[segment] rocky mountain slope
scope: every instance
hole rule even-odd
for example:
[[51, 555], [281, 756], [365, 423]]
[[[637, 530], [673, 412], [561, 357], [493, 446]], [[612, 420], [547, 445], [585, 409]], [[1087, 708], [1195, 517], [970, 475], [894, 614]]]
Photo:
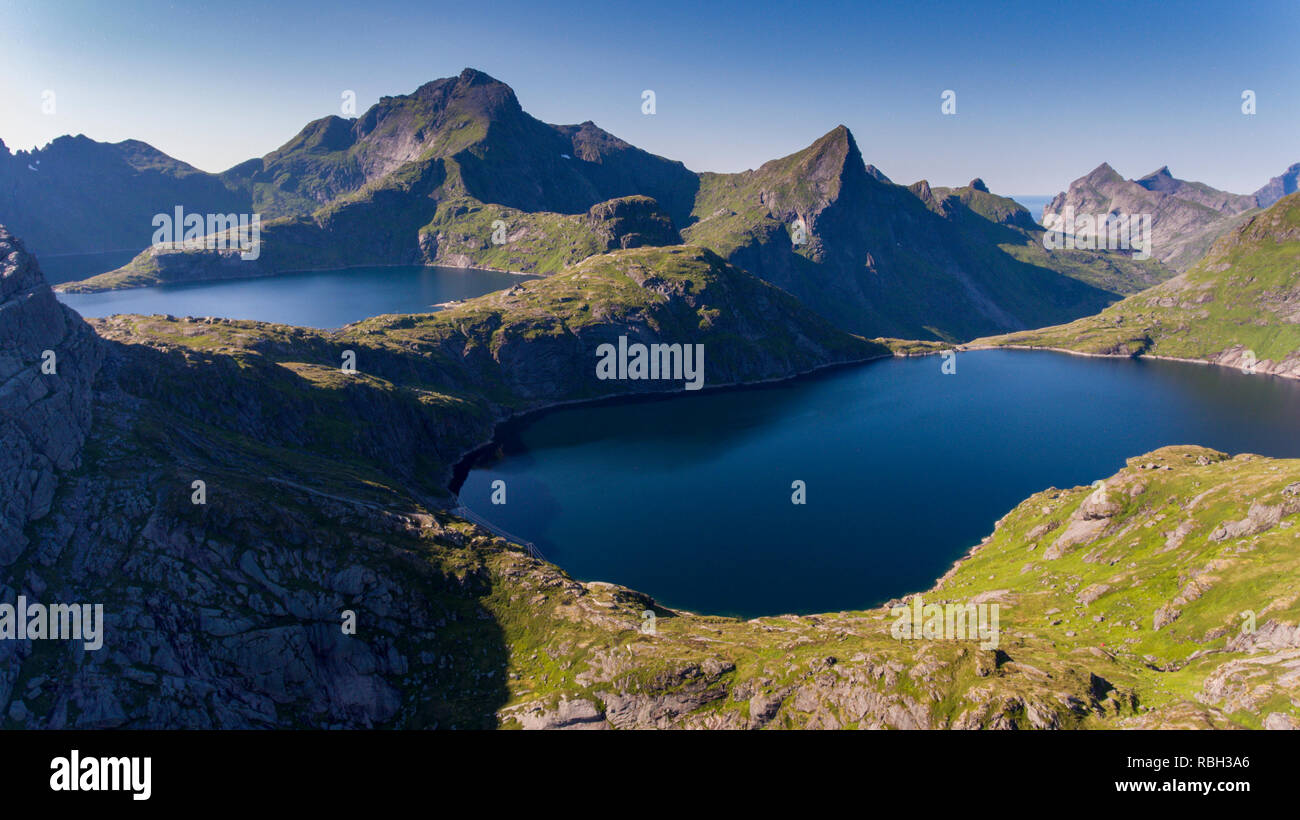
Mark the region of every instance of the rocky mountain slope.
[[[698, 249], [681, 249], [658, 261], [631, 250], [627, 260], [597, 258], [578, 271], [496, 299], [520, 302], [509, 317], [475, 302], [429, 323], [419, 351], [415, 322], [394, 320], [390, 339], [376, 323], [337, 335], [252, 323], [118, 317], [98, 324], [103, 340], [56, 302], [31, 259], [5, 233], [5, 336], [21, 341], [0, 401], [6, 426], [3, 599], [103, 602], [108, 613], [106, 648], [101, 654], [37, 641], [0, 641], [0, 719], [8, 726], [492, 726], [505, 691], [507, 646], [480, 598], [502, 582], [487, 570], [492, 556], [519, 557], [443, 513], [452, 464], [490, 434], [495, 420], [507, 413], [567, 397], [571, 382], [542, 383], [539, 362], [563, 374], [594, 373], [593, 343], [609, 335], [610, 324], [644, 342], [672, 332], [706, 345], [709, 383], [782, 377], [795, 370], [880, 355], [885, 349], [834, 330], [781, 293]], [[55, 379], [46, 388], [27, 347], [53, 344], [77, 390], [70, 400]], [[575, 278], [605, 283], [597, 305], [571, 304]], [[592, 376], [588, 390], [672, 389], [672, 384], [599, 381]], [[790, 335], [773, 335], [770, 317], [747, 313], [752, 308], [788, 318]], [[358, 638], [340, 630], [344, 610], [358, 613]], [[356, 353], [360, 373], [340, 372], [343, 351]], [[568, 582], [550, 567], [538, 592]], [[493, 377], [492, 356], [500, 357], [510, 375]], [[204, 481], [205, 504], [194, 504], [195, 481]], [[566, 326], [554, 326], [561, 307], [572, 311]]]
[[1278, 176], [1274, 177], [1265, 185], [1255, 192], [1254, 196], [1259, 207], [1267, 209], [1283, 197], [1297, 191], [1300, 180], [1300, 163], [1295, 163]]
[[331, 117], [310, 124], [289, 143], [261, 160], [248, 161], [223, 175], [224, 183], [250, 197], [250, 207], [264, 215], [259, 259], [243, 260], [236, 251], [165, 246], [148, 248], [125, 267], [68, 287], [83, 292], [168, 282], [269, 275], [290, 270], [381, 264], [440, 264], [552, 273], [594, 254], [617, 248], [676, 244], [699, 182], [684, 166], [637, 149], [588, 122], [574, 126], [547, 125], [525, 113], [508, 85], [468, 68], [460, 76], [427, 83], [410, 95], [384, 98], [355, 121]]
[[1098, 355], [1149, 355], [1198, 360], [1291, 377], [1300, 377], [1300, 196], [1292, 194], [1253, 216], [1216, 242], [1209, 254], [1184, 274], [1126, 299], [1093, 316], [1064, 325], [979, 340], [972, 345], [1051, 347]]
[[459, 76], [427, 84], [408, 96], [385, 98], [355, 121], [330, 117], [313, 123], [278, 151], [221, 175], [225, 186], [243, 192], [264, 218], [259, 259], [243, 261], [235, 251], [153, 246], [121, 269], [65, 287], [81, 292], [170, 282], [267, 275], [293, 270], [375, 264], [447, 264], [550, 274], [610, 249], [690, 243], [709, 248], [793, 294], [844, 329], [869, 335], [953, 340], [1058, 322], [1097, 311], [1119, 295], [1136, 291], [1168, 275], [1157, 262], [1139, 263], [1126, 254], [1043, 250], [1040, 229], [1022, 208], [984, 190], [910, 192], [865, 163], [851, 134], [841, 126], [803, 151], [742, 174], [694, 174], [679, 164], [642, 152], [591, 124], [550, 126], [526, 114], [508, 86], [469, 68]]
[[924, 181], [907, 190], [867, 171], [853, 135], [841, 125], [804, 150], [742, 174], [703, 174], [692, 222], [683, 233], [687, 241], [713, 248], [733, 262], [786, 289], [846, 329], [867, 334], [924, 339], [966, 340], [991, 328], [1033, 327], [1052, 317], [1079, 315], [1166, 276], [1158, 264], [1138, 264], [1129, 255], [1047, 250], [1041, 245], [1041, 229], [1020, 205], [989, 193], [986, 187], [932, 190]]
[[[23, 348], [0, 395], [7, 440], [66, 442], [52, 468], [58, 485], [50, 503], [6, 505], [2, 522], [27, 540], [0, 559], [0, 599], [104, 603], [108, 622], [102, 651], [83, 651], [77, 643], [0, 640], [0, 725], [7, 727], [563, 727], [1054, 728], [1194, 726], [1295, 727], [1300, 710], [1295, 549], [1300, 463], [1173, 447], [1133, 460], [1103, 487], [1043, 491], [1008, 514], [990, 536], [925, 595], [926, 602], [997, 603], [1002, 607], [1000, 646], [984, 649], [969, 641], [898, 641], [889, 609], [743, 621], [666, 610], [642, 594], [606, 583], [582, 583], [445, 511], [449, 467], [509, 413], [573, 397], [654, 388], [649, 383], [581, 380], [592, 345], [623, 332], [645, 341], [691, 339], [706, 345], [709, 384], [779, 377], [809, 367], [876, 355], [880, 348], [835, 330], [775, 289], [699, 248], [621, 250], [437, 315], [379, 317], [333, 333], [235, 320], [118, 316], [87, 326], [54, 302], [33, 261], [10, 236], [1, 233], [4, 336], [25, 343], [39, 325], [64, 328]], [[52, 394], [40, 399], [35, 346], [53, 343], [65, 368]], [[31, 481], [30, 459], [0, 462], [5, 482]], [[92, 408], [94, 413], [41, 412], [40, 404]], [[346, 350], [354, 353], [358, 373], [340, 372]], [[657, 613], [655, 633], [641, 631], [647, 608]], [[775, 314], [789, 317], [783, 334], [771, 331]], [[1244, 609], [1254, 612], [1253, 631], [1241, 630]]]
[[443, 164], [445, 182], [470, 199], [524, 211], [579, 215], [601, 201], [637, 194], [652, 197], [679, 220], [688, 212], [695, 186], [694, 176], [681, 164], [641, 151], [588, 122], [573, 126], [548, 125], [526, 114], [509, 86], [468, 67], [457, 77], [434, 80], [408, 95], [383, 98], [357, 119], [347, 120], [332, 116], [311, 123], [288, 143], [260, 160], [247, 162], [223, 175], [229, 184], [245, 182], [251, 187], [253, 208], [269, 218], [307, 215], [336, 199], [383, 186], [393, 174], [418, 175], [424, 166]]
[[1064, 219], [1068, 208], [1076, 215], [1116, 214], [1151, 214], [1153, 235], [1151, 252], [1153, 256], [1177, 271], [1186, 270], [1204, 255], [1215, 239], [1239, 224], [1259, 203], [1256, 196], [1226, 193], [1201, 183], [1175, 179], [1166, 166], [1137, 180], [1124, 180], [1108, 163], [1103, 163], [1087, 175], [1071, 183], [1068, 190], [1057, 195], [1044, 209], [1044, 221], [1050, 214]]
[[[684, 166], [637, 149], [590, 123], [556, 126], [540, 122], [523, 111], [511, 88], [480, 72], [468, 68], [458, 76], [429, 82], [408, 95], [385, 97], [357, 118], [327, 117], [308, 124], [299, 134], [265, 157], [249, 160], [219, 175], [204, 173], [139, 141], [103, 144], [83, 137], [61, 137], [40, 151], [11, 154], [0, 143], [0, 219], [28, 238], [29, 245], [41, 252], [71, 253], [148, 247], [153, 234], [152, 217], [180, 206], [192, 213], [260, 213], [265, 223], [286, 220], [290, 243], [303, 241], [303, 220], [315, 227], [311, 241], [344, 245], [353, 238], [327, 214], [313, 223], [308, 217], [330, 203], [355, 200], [360, 212], [341, 219], [346, 227], [361, 219], [395, 218], [416, 226], [402, 232], [405, 261], [438, 258], [438, 250], [417, 231], [434, 217], [434, 204], [426, 200], [435, 187], [448, 212], [490, 204], [509, 210], [581, 217], [599, 202], [637, 195], [655, 198], [668, 216], [682, 221], [689, 212], [698, 181]], [[310, 248], [299, 248], [300, 257], [282, 251], [283, 264], [315, 264]], [[374, 263], [390, 261], [395, 250], [374, 248]], [[347, 251], [336, 247], [322, 257], [346, 257]]]
[[0, 443], [0, 563], [7, 563], [30, 545], [22, 530], [31, 522], [48, 515], [61, 475], [77, 466], [80, 449], [91, 425], [90, 386], [97, 374], [103, 355], [102, 345], [77, 314], [59, 303], [45, 282], [36, 263], [4, 226], [0, 226]]
[[154, 233], [153, 218], [158, 213], [172, 214], [177, 206], [194, 213], [248, 212], [247, 197], [228, 188], [220, 179], [173, 158], [136, 139], [109, 145], [78, 136], [58, 138], [41, 150], [10, 152], [0, 141], [0, 222], [24, 238], [33, 253], [83, 253], [147, 248]]

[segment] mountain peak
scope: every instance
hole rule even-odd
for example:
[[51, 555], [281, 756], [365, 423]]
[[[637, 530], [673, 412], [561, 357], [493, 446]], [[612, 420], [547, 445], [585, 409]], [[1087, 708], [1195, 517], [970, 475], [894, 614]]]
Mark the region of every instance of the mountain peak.
[[1083, 179], [1092, 182], [1097, 182], [1122, 179], [1116, 170], [1107, 162], [1103, 162], [1086, 175]]
[[907, 187], [923, 202], [928, 205], [933, 203], [935, 200], [930, 186], [928, 180], [922, 179]]
[[846, 161], [855, 160], [856, 166], [865, 170], [865, 163], [856, 141], [851, 131], [842, 124], [837, 126], [822, 138], [830, 144], [844, 145]]
[[847, 127], [841, 124], [820, 137], [806, 148], [784, 157], [766, 163], [755, 173], [778, 176], [789, 182], [800, 180], [817, 184], [830, 184], [831, 190], [838, 191], [839, 183], [847, 177], [865, 177], [867, 173], [864, 161], [855, 140]]
[[969, 182], [969, 187], [977, 191], [980, 191], [986, 193], [991, 193], [982, 178], [977, 177]]
[[829, 181], [834, 180], [833, 189], [847, 179], [861, 179], [867, 176], [866, 166], [862, 155], [850, 130], [845, 125], [840, 124], [815, 142], [807, 149], [800, 153], [807, 178]]
[[845, 146], [848, 154], [858, 152], [857, 144], [850, 130], [845, 125], [840, 124], [819, 138], [809, 148], [823, 150], [835, 146]]
[[476, 99], [482, 101], [508, 101], [508, 108], [522, 110], [512, 89], [506, 84], [479, 70], [467, 67], [457, 76], [437, 79], [423, 84], [408, 96], [386, 97], [381, 99], [381, 103], [397, 101], [413, 98], [432, 103], [439, 108], [445, 107], [450, 101], [457, 99]]
[[1257, 197], [1221, 191], [1199, 182], [1190, 182], [1174, 177], [1166, 165], [1136, 180], [1122, 177], [1107, 163], [1102, 163], [1086, 176], [1072, 181], [1066, 191], [1058, 195], [1043, 209], [1044, 218], [1066, 214], [1071, 208], [1077, 213], [1112, 213], [1151, 214], [1157, 250], [1153, 254], [1158, 261], [1177, 271], [1185, 270], [1203, 255], [1206, 246], [1234, 224], [1232, 218], [1257, 206]]
[[1166, 165], [1135, 181], [1138, 185], [1151, 191], [1170, 193], [1181, 187], [1183, 183], [1172, 175]]
[[460, 84], [467, 86], [498, 84], [502, 83], [486, 73], [470, 67], [466, 67], [462, 71], [457, 79]]

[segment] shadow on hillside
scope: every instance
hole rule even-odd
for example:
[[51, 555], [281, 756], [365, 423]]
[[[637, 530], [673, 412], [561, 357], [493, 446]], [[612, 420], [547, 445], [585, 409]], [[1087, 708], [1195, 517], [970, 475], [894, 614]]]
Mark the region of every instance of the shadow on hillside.
[[[90, 492], [108, 499], [120, 489], [113, 473], [137, 476], [150, 495], [147, 537], [134, 530], [96, 545], [101, 551], [120, 551], [112, 584], [140, 589], [153, 614], [161, 644], [186, 647], [176, 674], [190, 686], [214, 692], [209, 719], [228, 727], [251, 724], [274, 727], [494, 728], [509, 696], [507, 681], [509, 652], [504, 630], [484, 603], [493, 581], [481, 557], [426, 532], [417, 535], [396, 519], [417, 507], [395, 467], [419, 469], [412, 454], [396, 454], [384, 464], [382, 448], [362, 456], [343, 445], [333, 454], [321, 443], [340, 413], [365, 415], [378, 436], [402, 418], [374, 418], [393, 397], [362, 386], [344, 397], [258, 358], [238, 364], [221, 354], [165, 352], [147, 346], [111, 343], [111, 363], [100, 376], [106, 421], [84, 469], [97, 480]], [[156, 729], [173, 727], [183, 696], [159, 706]], [[237, 692], [247, 692], [253, 702], [275, 702], [275, 713], [240, 711]], [[398, 438], [361, 438], [356, 448], [408, 446]], [[190, 480], [197, 475], [206, 483], [203, 505], [192, 502]], [[345, 611], [355, 614], [354, 632], [338, 627]]]

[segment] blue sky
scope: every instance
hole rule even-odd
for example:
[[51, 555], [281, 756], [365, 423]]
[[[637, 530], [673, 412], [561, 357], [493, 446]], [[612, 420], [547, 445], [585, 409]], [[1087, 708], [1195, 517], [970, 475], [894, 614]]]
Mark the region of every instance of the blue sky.
[[[866, 158], [899, 182], [955, 185], [981, 175], [996, 193], [1051, 194], [1105, 160], [1131, 178], [1168, 164], [1175, 175], [1246, 193], [1300, 159], [1300, 6], [1293, 0], [1234, 3], [1077, 2], [705, 3], [384, 2], [225, 2], [217, 3], [0, 1], [0, 138], [13, 150], [41, 145], [63, 133], [82, 133], [104, 142], [136, 137], [205, 170], [217, 171], [280, 146], [311, 119], [338, 112], [343, 90], [356, 91], [359, 113], [378, 99], [474, 66], [513, 86], [527, 111], [550, 123], [591, 121], [640, 147], [685, 162], [692, 170], [738, 171], [799, 149], [841, 122], [853, 131]], [[957, 115], [940, 114], [943, 90], [957, 92]], [[641, 92], [655, 90], [657, 114], [641, 114]], [[1240, 112], [1244, 88], [1258, 95], [1255, 116]], [[54, 91], [55, 113], [42, 113], [42, 92]]]

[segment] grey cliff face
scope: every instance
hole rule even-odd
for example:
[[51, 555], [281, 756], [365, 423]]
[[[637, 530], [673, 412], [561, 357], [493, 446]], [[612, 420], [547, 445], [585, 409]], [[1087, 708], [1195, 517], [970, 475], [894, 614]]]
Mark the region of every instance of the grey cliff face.
[[1166, 166], [1135, 180], [1126, 180], [1105, 162], [1086, 175], [1072, 182], [1067, 191], [1058, 194], [1044, 209], [1044, 220], [1050, 215], [1065, 217], [1068, 211], [1076, 215], [1115, 214], [1139, 215], [1150, 214], [1152, 219], [1152, 253], [1155, 258], [1177, 271], [1186, 270], [1203, 256], [1215, 240], [1245, 220], [1256, 206], [1256, 197], [1220, 191], [1202, 183], [1190, 182], [1174, 177]]
[[1300, 182], [1300, 163], [1295, 163], [1280, 175], [1271, 179], [1267, 184], [1254, 193], [1260, 208], [1268, 208], [1282, 198], [1298, 190], [1298, 182]]
[[93, 332], [77, 314], [59, 303], [46, 283], [36, 261], [4, 227], [0, 225], [0, 444], [0, 567], [11, 565], [29, 544], [23, 528], [49, 513], [60, 475], [78, 466], [81, 448], [91, 425], [92, 383], [103, 359], [103, 347]]
[[[145, 387], [180, 392], [170, 379], [185, 368], [219, 380], [220, 369], [101, 338], [84, 320], [56, 300], [33, 257], [0, 226], [0, 602], [103, 605], [102, 646], [94, 650], [81, 640], [0, 639], [0, 728], [211, 728], [489, 725], [503, 685], [503, 654], [476, 600], [486, 588], [476, 569], [454, 579], [415, 557], [430, 539], [455, 541], [432, 516], [389, 511], [266, 479], [269, 469], [207, 434], [187, 413], [184, 395], [162, 404]], [[206, 505], [192, 504], [191, 483], [197, 477], [207, 482]], [[261, 385], [256, 378], [227, 387], [247, 397]], [[341, 627], [343, 612], [353, 612], [358, 626], [351, 634]], [[449, 704], [430, 693], [459, 692], [463, 700]], [[45, 350], [54, 352], [54, 372], [42, 372]], [[474, 663], [450, 663], [475, 647]]]

